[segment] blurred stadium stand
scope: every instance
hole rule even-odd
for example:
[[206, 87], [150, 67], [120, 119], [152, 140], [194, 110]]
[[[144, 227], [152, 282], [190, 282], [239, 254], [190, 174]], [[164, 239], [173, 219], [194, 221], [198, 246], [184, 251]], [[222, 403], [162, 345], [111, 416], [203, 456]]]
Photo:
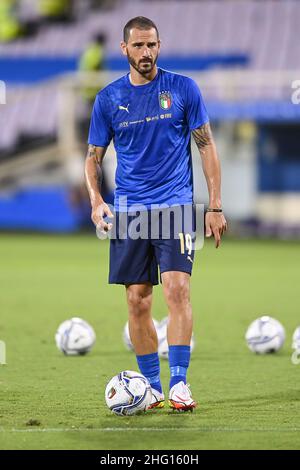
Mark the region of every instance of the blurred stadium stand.
[[[240, 0], [167, 1], [128, 0], [118, 1], [74, 0], [68, 4], [68, 13], [48, 21], [42, 13], [40, 0], [14, 0], [14, 14], [22, 26], [20, 37], [0, 43], [0, 79], [7, 84], [7, 105], [0, 105], [0, 184], [5, 192], [0, 207], [0, 227], [9, 228], [21, 227], [50, 230], [39, 217], [37, 205], [31, 207], [37, 218], [28, 217], [28, 207], [15, 215], [15, 223], [2, 214], [10, 212], [15, 197], [18, 207], [34, 189], [35, 197], [48, 198], [49, 209], [54, 200], [55, 188], [62, 202], [60, 214], [57, 202], [52, 223], [52, 230], [75, 230], [88, 218], [88, 203], [84, 199], [82, 164], [85, 152], [86, 128], [83, 124], [90, 112], [90, 107], [84, 99], [83, 88], [107, 83], [128, 70], [127, 61], [120, 55], [119, 48], [123, 26], [131, 17], [139, 15], [149, 16], [157, 23], [162, 41], [162, 50], [159, 62], [161, 67], [192, 76], [201, 87], [213, 125], [223, 169], [223, 196], [226, 212], [236, 232], [288, 237], [300, 235], [300, 147], [299, 142], [300, 106], [292, 103], [292, 82], [300, 78], [300, 43], [299, 38], [300, 2], [293, 0]], [[80, 58], [97, 33], [106, 37], [105, 73], [85, 73], [77, 71]], [[196, 150], [194, 152], [196, 200], [204, 202], [206, 198], [206, 188]], [[114, 161], [114, 149], [110, 148], [105, 163], [107, 198], [112, 201]], [[62, 226], [63, 215], [74, 222]]]

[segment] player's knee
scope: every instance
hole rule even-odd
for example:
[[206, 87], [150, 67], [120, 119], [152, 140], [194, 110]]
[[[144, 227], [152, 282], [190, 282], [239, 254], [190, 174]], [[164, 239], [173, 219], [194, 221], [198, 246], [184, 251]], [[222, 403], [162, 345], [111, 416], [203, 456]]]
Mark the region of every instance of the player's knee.
[[190, 302], [189, 290], [189, 286], [186, 282], [178, 280], [174, 281], [172, 281], [168, 282], [165, 286], [165, 292], [166, 300], [168, 305], [179, 305], [177, 304], [185, 305]]
[[151, 306], [151, 296], [144, 296], [138, 293], [133, 292], [129, 292], [127, 296], [127, 299], [129, 310], [130, 315], [137, 317], [139, 317], [150, 314]]

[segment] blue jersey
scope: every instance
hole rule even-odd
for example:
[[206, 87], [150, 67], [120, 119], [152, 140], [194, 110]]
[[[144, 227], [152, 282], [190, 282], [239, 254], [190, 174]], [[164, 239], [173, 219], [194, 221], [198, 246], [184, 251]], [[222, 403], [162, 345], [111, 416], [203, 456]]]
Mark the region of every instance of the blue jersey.
[[[93, 110], [88, 141], [91, 145], [107, 147], [112, 139], [117, 153], [116, 187], [115, 194], [115, 210], [122, 211], [133, 205], [137, 208], [142, 205], [149, 209], [153, 204], [179, 205], [193, 203], [193, 180], [190, 141], [191, 131], [208, 122], [208, 117], [199, 88], [194, 81], [190, 78], [158, 68], [158, 73], [152, 81], [143, 85], [135, 86], [131, 84], [128, 74], [110, 84], [98, 93]], [[127, 199], [127, 207], [123, 205], [124, 195]]]

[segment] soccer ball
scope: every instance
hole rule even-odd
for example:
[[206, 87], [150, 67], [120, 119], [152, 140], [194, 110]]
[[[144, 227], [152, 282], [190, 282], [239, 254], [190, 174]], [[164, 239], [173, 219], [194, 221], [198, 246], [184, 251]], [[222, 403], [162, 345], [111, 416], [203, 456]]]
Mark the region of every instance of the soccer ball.
[[82, 319], [77, 317], [74, 317], [61, 323], [55, 335], [55, 339], [57, 347], [62, 352], [67, 355], [83, 355], [90, 351], [96, 339], [95, 333], [92, 327], [87, 322]]
[[[125, 346], [128, 350], [133, 351], [134, 349], [133, 345], [130, 338], [129, 327], [129, 325], [127, 321], [123, 330], [123, 341]], [[159, 324], [159, 322], [155, 319], [153, 319], [154, 325], [157, 331]]]
[[251, 351], [256, 353], [263, 354], [275, 352], [279, 350], [283, 345], [285, 338], [285, 331], [283, 327], [280, 322], [273, 318], [269, 316], [262, 316], [251, 323], [247, 330], [245, 337], [248, 346]]
[[151, 387], [147, 379], [139, 373], [130, 370], [126, 370], [113, 377], [108, 383], [105, 392], [105, 400], [108, 407], [115, 415], [133, 415], [139, 412], [146, 411], [150, 404], [152, 399], [152, 394]]
[[294, 332], [293, 337], [292, 348], [296, 350], [300, 350], [300, 325], [299, 328], [298, 326]]
[[[168, 348], [167, 333], [168, 317], [166, 317], [162, 319], [162, 320], [159, 324], [158, 329], [157, 327], [158, 341], [158, 351], [159, 357], [163, 358], [164, 359], [168, 359]], [[195, 344], [194, 336], [192, 333], [191, 344], [190, 342], [191, 352], [194, 350]]]

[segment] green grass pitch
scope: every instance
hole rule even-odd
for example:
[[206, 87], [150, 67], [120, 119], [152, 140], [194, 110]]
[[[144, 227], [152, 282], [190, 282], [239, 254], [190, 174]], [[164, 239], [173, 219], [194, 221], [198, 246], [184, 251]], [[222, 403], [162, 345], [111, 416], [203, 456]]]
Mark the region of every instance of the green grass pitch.
[[[6, 342], [8, 364], [0, 366], [0, 449], [172, 449], [295, 449], [300, 447], [300, 401], [299, 382], [300, 366], [291, 364], [291, 338], [293, 330], [300, 323], [299, 284], [300, 251], [297, 243], [287, 242], [225, 240], [218, 251], [210, 241], [196, 256], [192, 281], [192, 298], [196, 347], [192, 357], [188, 378], [195, 398], [200, 403], [194, 413], [176, 414], [167, 408], [128, 418], [111, 415], [104, 402], [104, 386], [112, 376], [124, 369], [137, 369], [134, 355], [124, 349], [121, 336], [127, 317], [124, 287], [107, 285], [108, 243], [90, 235], [72, 236], [0, 235], [0, 339]], [[55, 348], [54, 335], [59, 323], [72, 316], [81, 316], [93, 325], [98, 336], [93, 352], [84, 357], [65, 357]], [[247, 349], [244, 339], [245, 330], [252, 319], [267, 313], [283, 323], [287, 336], [285, 345], [278, 354], [257, 357]], [[153, 314], [159, 320], [167, 314], [160, 287], [155, 287]], [[162, 362], [162, 379], [166, 394], [168, 389], [168, 363]]]

